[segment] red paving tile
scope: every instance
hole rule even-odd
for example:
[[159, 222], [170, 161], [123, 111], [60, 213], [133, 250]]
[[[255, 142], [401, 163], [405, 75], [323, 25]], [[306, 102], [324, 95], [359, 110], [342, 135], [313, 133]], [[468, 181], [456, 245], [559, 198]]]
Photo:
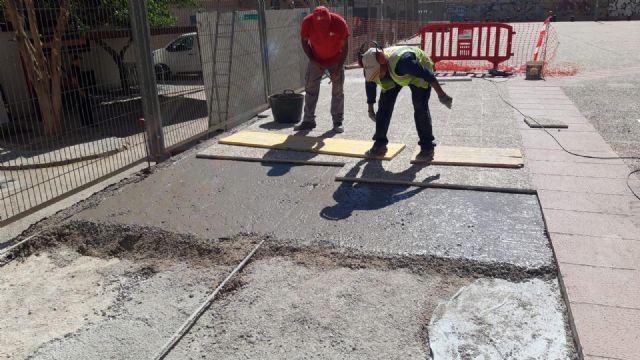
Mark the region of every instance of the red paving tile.
[[585, 193], [577, 193], [561, 191], [547, 190], [542, 190], [538, 189], [538, 196], [546, 209], [567, 210], [612, 214], [640, 216], [640, 201], [633, 196], [621, 195], [612, 195]]
[[628, 360], [640, 360], [640, 310], [627, 309], [582, 303], [569, 303], [584, 355], [605, 357]]
[[[621, 159], [598, 159], [579, 157], [569, 154], [562, 150], [544, 149], [537, 149], [527, 148], [523, 150], [527, 160], [552, 161], [563, 161], [565, 162], [569, 161], [577, 163], [611, 164], [625, 164]], [[581, 153], [586, 155], [593, 156], [604, 157], [611, 156], [611, 152], [604, 152], [582, 151]]]
[[[609, 179], [581, 177], [557, 175], [543, 175], [539, 174], [532, 177], [532, 182], [535, 188], [539, 190], [553, 190], [583, 193], [621, 195], [631, 195], [625, 179]], [[636, 180], [630, 180], [631, 186], [640, 186], [640, 181]]]
[[587, 236], [581, 235], [571, 235], [554, 233], [550, 233], [551, 241], [558, 263], [578, 264], [614, 268], [631, 269], [640, 270], [640, 241]]
[[543, 202], [543, 212], [547, 223], [548, 231], [553, 232], [567, 234], [581, 235], [627, 239], [640, 240], [640, 229], [637, 228], [629, 215], [618, 215], [559, 210], [545, 209], [545, 205]]
[[626, 179], [630, 171], [626, 165], [620, 164], [589, 164], [570, 162], [555, 162], [551, 163], [546, 161], [537, 161], [533, 160], [528, 162], [529, 170], [535, 174], [558, 175], [588, 177], [607, 178]]
[[597, 267], [586, 265], [579, 265], [560, 263], [560, 269], [566, 289], [568, 297], [570, 302], [585, 303], [589, 303], [640, 310], [640, 271], [632, 269], [616, 269]]

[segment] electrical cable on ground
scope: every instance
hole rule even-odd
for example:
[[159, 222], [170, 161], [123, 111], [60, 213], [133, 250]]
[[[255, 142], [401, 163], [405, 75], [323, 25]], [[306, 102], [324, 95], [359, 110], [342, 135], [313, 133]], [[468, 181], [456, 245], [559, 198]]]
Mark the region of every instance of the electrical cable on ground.
[[163, 360], [170, 352], [195, 324], [204, 312], [208, 309], [215, 299], [215, 298], [233, 276], [244, 268], [248, 262], [267, 239], [262, 239], [254, 248], [236, 267], [205, 300], [195, 312], [191, 314], [187, 320], [183, 324], [174, 334], [154, 358], [154, 360]]
[[[503, 102], [526, 118], [534, 122], [558, 144], [562, 150], [571, 155], [584, 158], [606, 160], [640, 160], [640, 157], [636, 156], [623, 156], [607, 157], [587, 155], [574, 152], [565, 148], [555, 136], [551, 133], [539, 122], [531, 116], [523, 113], [522, 111], [505, 99], [497, 85], [497, 83], [501, 83], [509, 81], [510, 79], [499, 81], [492, 80], [482, 77], [482, 79], [492, 83], [496, 90], [500, 98]], [[627, 175], [626, 184], [633, 195], [640, 201], [640, 194], [636, 193], [630, 183], [631, 177], [636, 173], [640, 173], [640, 168], [632, 171]]]

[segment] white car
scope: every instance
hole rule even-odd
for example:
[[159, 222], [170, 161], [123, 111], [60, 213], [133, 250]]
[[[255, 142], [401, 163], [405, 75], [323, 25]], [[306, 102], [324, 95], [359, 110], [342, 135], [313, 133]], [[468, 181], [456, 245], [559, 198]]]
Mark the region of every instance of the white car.
[[156, 74], [160, 80], [168, 80], [172, 74], [182, 73], [201, 72], [202, 68], [197, 33], [194, 32], [181, 35], [163, 48], [158, 49], [153, 51], [153, 61]]

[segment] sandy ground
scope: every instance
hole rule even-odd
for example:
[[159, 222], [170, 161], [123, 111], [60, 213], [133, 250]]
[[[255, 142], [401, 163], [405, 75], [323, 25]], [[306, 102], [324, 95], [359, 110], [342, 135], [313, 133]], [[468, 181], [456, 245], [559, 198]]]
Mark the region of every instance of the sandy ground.
[[[152, 357], [206, 297], [261, 238], [249, 234], [211, 240], [146, 227], [74, 222], [46, 232], [12, 254], [13, 259], [4, 260], [1, 272], [0, 310], [6, 319], [0, 329], [0, 358], [62, 359], [139, 359]], [[483, 275], [462, 264], [426, 261], [422, 258], [386, 257], [348, 253], [332, 247], [297, 245], [266, 238], [267, 242], [249, 265], [228, 284], [212, 306], [170, 354], [170, 359], [321, 358], [385, 359], [430, 358], [431, 350], [428, 327], [436, 308], [451, 301], [456, 294]], [[519, 290], [523, 311], [517, 316], [534, 318], [542, 303], [548, 315], [565, 324], [564, 309], [552, 274], [547, 274], [538, 281], [547, 293], [536, 303], [530, 289]], [[557, 339], [556, 345], [570, 355], [574, 353], [571, 338], [562, 327], [545, 331], [533, 326], [528, 333], [547, 339]], [[500, 280], [515, 287], [518, 281]]]
[[14, 260], [5, 263], [0, 269], [0, 312], [4, 320], [0, 324], [0, 358], [34, 358], [68, 359], [143, 358], [163, 345], [165, 340], [248, 252], [255, 240], [250, 237], [236, 237], [234, 241], [220, 240], [210, 244], [152, 229], [95, 226], [87, 223], [75, 223], [47, 233], [33, 240], [28, 247], [18, 251]]

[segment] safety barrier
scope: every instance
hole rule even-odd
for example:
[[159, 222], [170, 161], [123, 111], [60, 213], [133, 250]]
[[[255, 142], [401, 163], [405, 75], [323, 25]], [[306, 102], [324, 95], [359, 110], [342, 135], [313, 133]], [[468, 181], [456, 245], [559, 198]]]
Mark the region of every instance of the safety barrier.
[[485, 22], [483, 23], [440, 23], [424, 25], [420, 30], [421, 42], [421, 48], [428, 52], [435, 64], [440, 61], [472, 61], [485, 60], [493, 64], [493, 68], [497, 69], [499, 64], [510, 59], [512, 55], [512, 41], [515, 34], [511, 25], [502, 23]]

